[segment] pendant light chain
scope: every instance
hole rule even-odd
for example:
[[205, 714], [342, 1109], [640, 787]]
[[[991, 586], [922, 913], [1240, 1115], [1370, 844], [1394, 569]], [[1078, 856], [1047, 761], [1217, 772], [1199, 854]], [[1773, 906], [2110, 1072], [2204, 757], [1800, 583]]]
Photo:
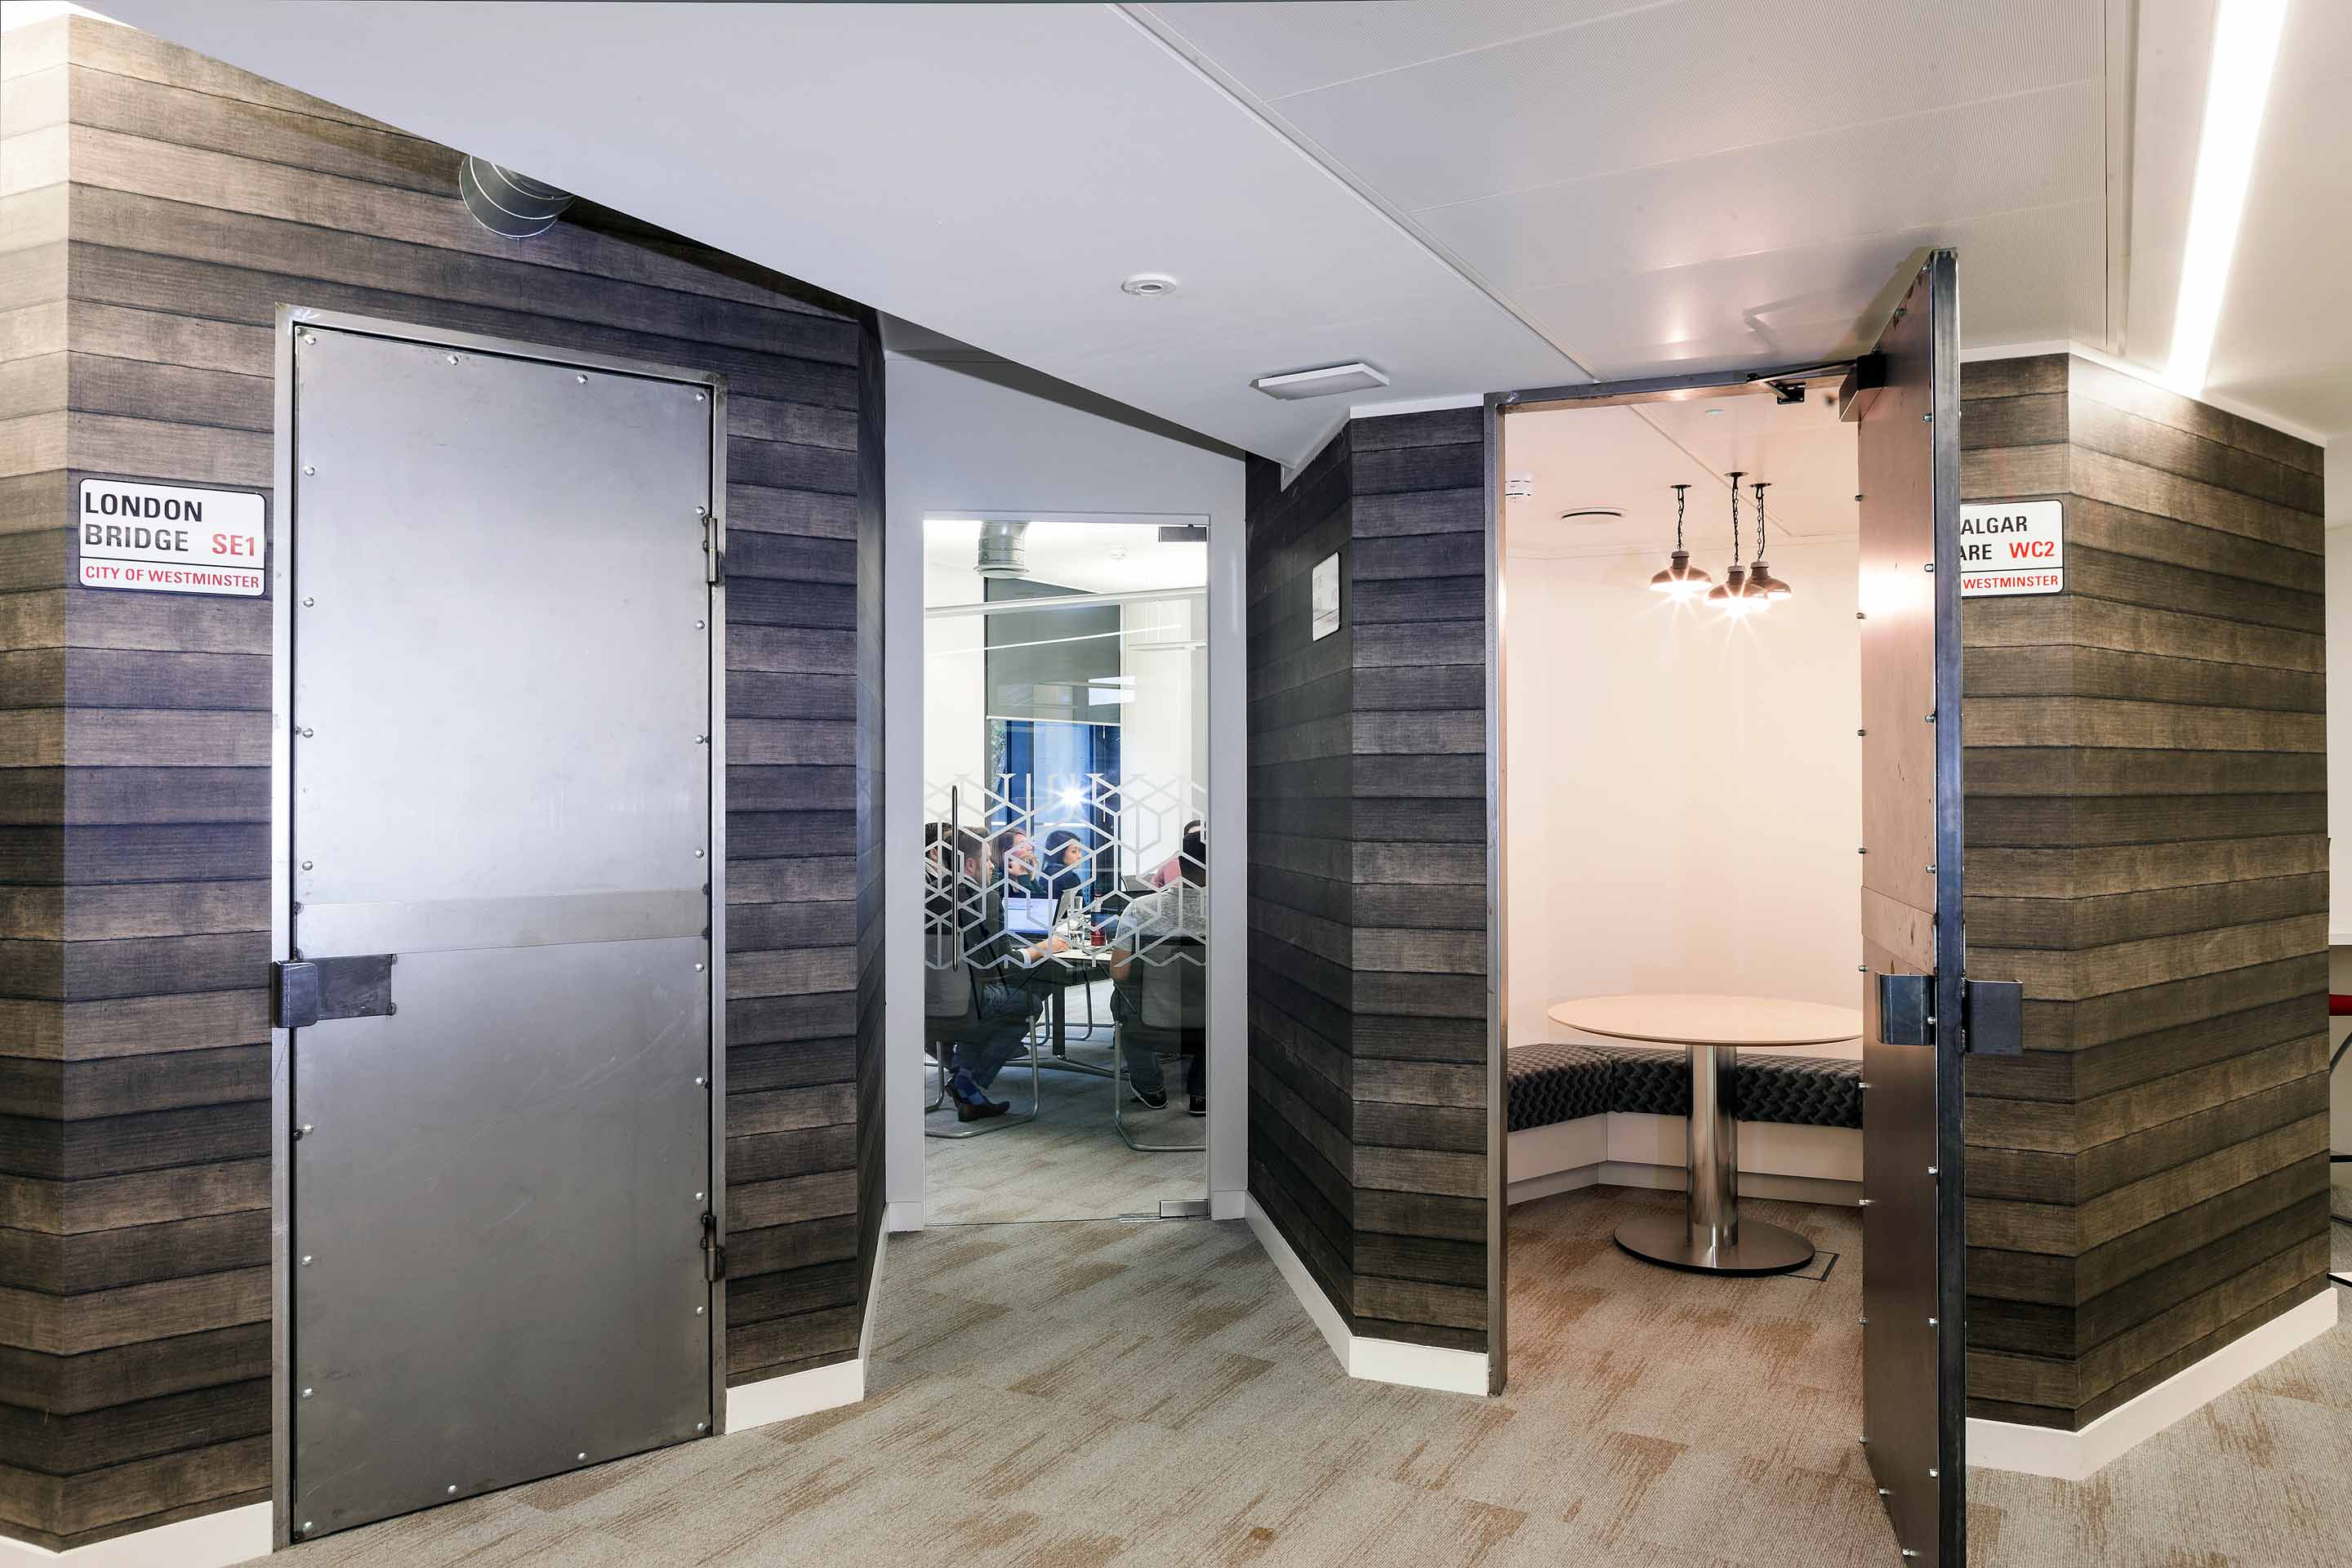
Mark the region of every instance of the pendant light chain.
[[1676, 484], [1672, 487], [1676, 493], [1676, 523], [1675, 548], [1677, 552], [1685, 550], [1685, 514], [1686, 503], [1686, 493], [1690, 486], [1686, 484]]
[[1739, 509], [1739, 481], [1744, 476], [1744, 470], [1729, 471], [1731, 504], [1731, 516], [1734, 552], [1733, 564], [1736, 568], [1741, 563]]

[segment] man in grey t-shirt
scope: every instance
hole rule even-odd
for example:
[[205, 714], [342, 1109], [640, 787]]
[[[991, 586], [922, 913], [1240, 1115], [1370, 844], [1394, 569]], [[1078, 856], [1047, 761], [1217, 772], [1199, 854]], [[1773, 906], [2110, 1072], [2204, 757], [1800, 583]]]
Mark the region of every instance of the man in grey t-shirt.
[[[1203, 956], [1196, 948], [1182, 953], [1160, 944], [1177, 937], [1205, 943], [1207, 930], [1205, 829], [1197, 822], [1185, 828], [1179, 853], [1180, 879], [1159, 891], [1134, 899], [1120, 914], [1110, 940], [1110, 973], [1115, 984], [1111, 1005], [1114, 1017], [1121, 1026], [1139, 1021], [1127, 992], [1134, 966], [1196, 962]], [[1131, 1090], [1139, 1101], [1156, 1110], [1168, 1102], [1162, 1063], [1156, 1049], [1145, 1049], [1125, 1058]], [[1205, 1116], [1204, 1064], [1202, 1053], [1187, 1052], [1187, 1083], [1192, 1115]]]

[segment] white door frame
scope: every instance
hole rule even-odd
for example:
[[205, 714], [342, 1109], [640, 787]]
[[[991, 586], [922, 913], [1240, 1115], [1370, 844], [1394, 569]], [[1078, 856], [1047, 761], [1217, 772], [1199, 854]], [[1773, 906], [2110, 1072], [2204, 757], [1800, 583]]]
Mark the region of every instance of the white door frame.
[[[1209, 973], [1207, 1196], [1212, 1218], [1240, 1219], [1247, 1182], [1246, 706], [1245, 531], [1241, 515], [1065, 513], [993, 510], [954, 511], [953, 516], [1051, 521], [1207, 523], [1208, 761]], [[921, 885], [924, 823], [924, 513], [889, 519], [884, 569], [884, 850], [885, 1080], [883, 1104], [888, 1230], [909, 1231], [924, 1227], [927, 1186], [924, 1104], [922, 910], [913, 891]]]

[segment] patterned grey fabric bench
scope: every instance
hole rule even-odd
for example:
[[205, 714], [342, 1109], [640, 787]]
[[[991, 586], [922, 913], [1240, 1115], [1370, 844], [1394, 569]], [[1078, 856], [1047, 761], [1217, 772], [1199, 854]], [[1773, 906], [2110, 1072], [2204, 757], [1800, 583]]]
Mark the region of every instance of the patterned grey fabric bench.
[[[1680, 1050], [1541, 1043], [1511, 1050], [1508, 1064], [1508, 1130], [1515, 1132], [1610, 1111], [1688, 1116], [1690, 1106], [1688, 1055]], [[1777, 1051], [1743, 1053], [1728, 1077], [1733, 1112], [1739, 1120], [1855, 1129], [1862, 1127], [1861, 1062], [1850, 1059], [1794, 1056]]]

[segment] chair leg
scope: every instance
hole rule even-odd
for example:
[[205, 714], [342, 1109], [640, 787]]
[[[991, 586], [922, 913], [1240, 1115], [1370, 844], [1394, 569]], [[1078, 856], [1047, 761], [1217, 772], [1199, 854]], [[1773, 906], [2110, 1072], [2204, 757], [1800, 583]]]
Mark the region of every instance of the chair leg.
[[1120, 1080], [1123, 1071], [1123, 1033], [1115, 1026], [1113, 1042], [1112, 1091], [1114, 1128], [1124, 1143], [1132, 1151], [1145, 1152], [1201, 1152], [1205, 1150], [1205, 1138], [1202, 1143], [1146, 1143], [1138, 1142], [1128, 1127], [1124, 1119]]

